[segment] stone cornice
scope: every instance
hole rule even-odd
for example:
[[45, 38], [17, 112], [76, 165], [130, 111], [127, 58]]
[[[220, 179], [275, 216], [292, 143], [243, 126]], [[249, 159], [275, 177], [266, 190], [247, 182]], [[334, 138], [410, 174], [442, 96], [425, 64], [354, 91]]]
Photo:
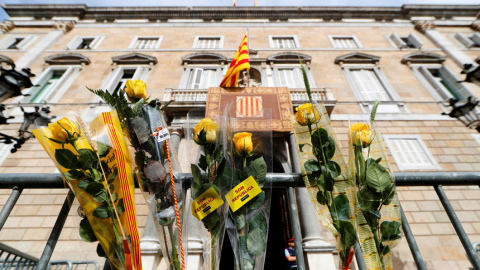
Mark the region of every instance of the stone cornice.
[[409, 19], [413, 17], [433, 17], [437, 19], [457, 17], [477, 17], [480, 10], [480, 5], [404, 5], [400, 7], [88, 7], [84, 5], [13, 5], [9, 4], [2, 6], [11, 17], [33, 17], [37, 19], [60, 17], [77, 17], [81, 20], [112, 21], [116, 19], [147, 19], [151, 21], [166, 21], [170, 19], [201, 19], [205, 21], [219, 21], [225, 19], [270, 19], [270, 21], [284, 21], [290, 19], [305, 19], [320, 18], [325, 21], [347, 19], [351, 18], [358, 19], [370, 19], [390, 21], [394, 19]]

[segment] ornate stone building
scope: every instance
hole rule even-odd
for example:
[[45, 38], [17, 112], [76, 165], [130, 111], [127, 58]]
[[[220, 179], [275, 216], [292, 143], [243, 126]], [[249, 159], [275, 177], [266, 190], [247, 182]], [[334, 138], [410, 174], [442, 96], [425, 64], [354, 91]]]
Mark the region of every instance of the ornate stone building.
[[[300, 69], [302, 62], [306, 65], [315, 97], [327, 105], [339, 139], [347, 155], [348, 121], [366, 120], [374, 100], [381, 100], [377, 118], [377, 128], [384, 134], [391, 164], [395, 172], [440, 171], [480, 171], [480, 135], [476, 130], [467, 128], [459, 121], [442, 114], [451, 110], [447, 101], [451, 98], [466, 100], [469, 96], [480, 97], [480, 86], [465, 82], [461, 72], [468, 63], [474, 70], [478, 65], [480, 54], [480, 6], [405, 5], [401, 7], [354, 8], [350, 7], [251, 7], [247, 8], [203, 7], [108, 8], [79, 5], [5, 5], [10, 19], [0, 24], [0, 60], [2, 64], [15, 63], [17, 69], [28, 67], [37, 76], [32, 79], [35, 86], [23, 92], [30, 95], [7, 99], [5, 115], [17, 117], [0, 127], [3, 133], [15, 134], [21, 121], [18, 102], [30, 110], [33, 103], [44, 103], [55, 108], [79, 104], [95, 106], [100, 101], [84, 87], [112, 90], [124, 86], [126, 79], [141, 79], [147, 82], [151, 97], [176, 101], [167, 113], [178, 144], [178, 151], [184, 170], [188, 173], [190, 159], [186, 140], [181, 138], [186, 128], [186, 113], [192, 108], [205, 108], [208, 88], [218, 86], [245, 32], [249, 33], [251, 76], [255, 83], [264, 87], [289, 87], [294, 107], [307, 101]], [[428, 269], [466, 269], [471, 266], [447, 216], [432, 187], [400, 187], [397, 192]], [[286, 201], [296, 199], [300, 209], [299, 216], [308, 269], [334, 269], [333, 241], [329, 233], [319, 223], [304, 190], [298, 188], [296, 198], [288, 198], [286, 192], [277, 189], [272, 199], [271, 230], [265, 269], [279, 269], [285, 241], [291, 234], [289, 213]], [[23, 252], [39, 257], [63, 202], [65, 190], [25, 190], [0, 234], [0, 241]], [[10, 154], [11, 145], [0, 145], [0, 173], [55, 173], [56, 169], [39, 144], [32, 138], [18, 152]], [[478, 187], [454, 187], [445, 190], [471, 242], [480, 242], [480, 191]], [[54, 253], [54, 259], [96, 260], [95, 246], [81, 242], [78, 236], [78, 225], [73, 218], [67, 220]], [[289, 134], [274, 139], [279, 150], [274, 167], [275, 172], [292, 172], [288, 146]], [[415, 269], [414, 262], [407, 243], [403, 240], [394, 253], [395, 269]], [[142, 243], [151, 253], [145, 252], [144, 259], [150, 267], [158, 262], [158, 250], [147, 231]], [[137, 194], [139, 224], [143, 229], [148, 213], [142, 195]], [[203, 248], [193, 233], [188, 237], [192, 247], [189, 254], [194, 258]], [[0, 189], [0, 205], [5, 204], [10, 191]]]

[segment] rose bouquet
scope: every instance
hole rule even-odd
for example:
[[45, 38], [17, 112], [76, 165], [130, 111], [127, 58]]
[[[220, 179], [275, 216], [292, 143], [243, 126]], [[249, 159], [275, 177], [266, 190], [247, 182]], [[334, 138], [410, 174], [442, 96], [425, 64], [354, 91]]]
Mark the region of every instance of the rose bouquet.
[[[231, 176], [232, 186], [232, 190], [226, 195], [226, 199], [230, 206], [229, 217], [227, 224], [227, 230], [235, 255], [235, 270], [262, 270], [264, 265], [268, 232], [268, 223], [270, 211], [271, 186], [266, 181], [267, 165], [263, 157], [257, 155], [258, 148], [262, 147], [264, 154], [266, 148], [260, 137], [257, 138], [257, 148], [253, 148], [252, 133], [243, 132], [234, 134], [233, 140], [235, 148], [234, 152], [237, 159], [235, 165], [241, 169], [226, 168], [227, 175]], [[264, 141], [270, 138], [263, 138]]]
[[354, 182], [348, 179], [347, 166], [337, 141], [334, 135], [333, 127], [324, 106], [317, 104], [313, 104], [309, 84], [304, 70], [303, 69], [305, 83], [308, 96], [311, 102], [299, 106], [292, 119], [302, 173], [305, 184], [319, 216], [323, 224], [332, 232], [336, 239], [338, 252], [342, 269], [348, 269], [353, 257], [353, 248], [357, 240], [357, 234], [354, 226], [355, 222], [355, 189]]
[[102, 90], [89, 90], [102, 98], [111, 106], [117, 110], [124, 128], [124, 132], [131, 146], [132, 155], [135, 162], [135, 171], [139, 185], [150, 209], [160, 241], [161, 250], [166, 260], [168, 269], [178, 270], [186, 268], [182, 236], [184, 191], [177, 175], [180, 171], [175, 152], [169, 141], [170, 137], [165, 119], [162, 111], [169, 103], [163, 105], [157, 100], [148, 101], [145, 82], [139, 80], [127, 80], [124, 93], [117, 90], [112, 93]]
[[[191, 168], [193, 179], [191, 190], [192, 194], [192, 214], [203, 223], [204, 227], [208, 230], [208, 236], [204, 238], [204, 243], [209, 247], [206, 252], [204, 267], [201, 269], [210, 270], [219, 268], [221, 250], [224, 236], [226, 218], [228, 211], [228, 205], [224, 204], [225, 194], [232, 188], [226, 184], [231, 176], [225, 173], [227, 161], [223, 154], [228, 152], [227, 146], [223, 141], [219, 133], [217, 122], [204, 117], [194, 129], [193, 140], [203, 148], [203, 153], [199, 159], [198, 164], [191, 164]], [[229, 134], [225, 129], [225, 121], [222, 121], [224, 130], [223, 135]], [[200, 173], [205, 171], [205, 177]]]
[[[401, 236], [400, 208], [395, 186], [393, 175], [386, 159], [386, 153], [382, 146], [381, 135], [372, 128], [367, 123], [355, 123], [350, 127], [349, 136], [349, 151], [350, 161], [349, 166], [352, 173], [352, 179], [356, 181], [358, 207], [357, 218], [358, 230], [361, 241], [366, 263], [368, 269], [392, 269], [391, 249], [397, 245], [400, 240]], [[370, 119], [373, 128], [378, 101], [373, 107]]]
[[97, 252], [99, 256], [106, 257], [115, 268], [122, 269], [141, 269], [141, 263], [138, 231], [134, 206], [134, 193], [133, 173], [131, 167], [131, 162], [125, 154], [127, 150], [118, 118], [116, 112], [103, 113], [97, 117], [88, 125], [78, 116], [65, 117], [54, 123], [50, 123], [47, 127], [40, 127], [34, 130], [33, 133], [54, 162], [67, 184], [74, 193], [84, 212], [84, 217], [80, 224], [79, 232], [82, 239], [88, 242], [94, 242], [98, 241]]

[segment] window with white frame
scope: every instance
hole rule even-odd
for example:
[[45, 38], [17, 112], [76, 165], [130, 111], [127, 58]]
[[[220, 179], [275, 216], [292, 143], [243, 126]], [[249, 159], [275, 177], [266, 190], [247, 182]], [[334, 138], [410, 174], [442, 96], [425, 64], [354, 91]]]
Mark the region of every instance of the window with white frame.
[[219, 84], [218, 80], [217, 75], [218, 74], [217, 69], [213, 68], [209, 69], [210, 68], [192, 68], [194, 69], [190, 69], [190, 72], [187, 85], [187, 89], [208, 89], [209, 87], [213, 87], [218, 85]]
[[282, 67], [280, 66], [273, 69], [276, 76], [276, 86], [282, 87], [286, 87], [294, 89], [297, 88], [305, 88], [305, 84], [304, 84], [302, 72], [300, 67]]
[[4, 39], [0, 41], [0, 49], [15, 50], [20, 49], [18, 50], [23, 50], [28, 48], [38, 37], [38, 36], [29, 35], [27, 36], [22, 36], [6, 35]]
[[384, 135], [383, 137], [396, 163], [399, 170], [441, 170], [441, 168], [431, 154], [419, 135]]
[[466, 100], [470, 96], [474, 96], [459, 80], [449, 69], [442, 65], [412, 65], [412, 69], [417, 77], [420, 81], [432, 95], [437, 100], [447, 100], [451, 98], [455, 98], [461, 100]]
[[133, 40], [129, 47], [131, 49], [140, 49], [138, 50], [145, 49], [158, 49], [162, 40], [162, 37], [156, 36], [157, 37], [145, 36], [138, 36], [133, 38]]
[[400, 36], [395, 33], [394, 33], [390, 35], [390, 40], [399, 48], [419, 48], [423, 45], [421, 41], [412, 33], [407, 36]]
[[[372, 65], [358, 66], [349, 66], [347, 65], [342, 68], [353, 90], [355, 95], [359, 101], [364, 101], [367, 103], [363, 106], [372, 108], [372, 103], [377, 100], [384, 101], [395, 101], [399, 100], [398, 94], [396, 92], [378, 67]], [[378, 113], [395, 113], [406, 112], [406, 108], [401, 104], [382, 104], [378, 109]]]
[[77, 36], [67, 45], [67, 49], [72, 50], [81, 50], [96, 49], [104, 38], [103, 36]]
[[274, 48], [287, 49], [299, 48], [300, 47], [299, 42], [297, 37], [293, 35], [291, 36], [275, 36], [269, 35], [269, 42], [270, 48]]
[[193, 47], [199, 49], [216, 49], [223, 48], [224, 37], [222, 36], [196, 36], [195, 38]]
[[121, 90], [125, 87], [126, 80], [134, 80], [139, 79], [145, 82], [147, 81], [148, 76], [150, 72], [150, 66], [119, 66], [112, 71], [102, 86], [102, 89], [107, 89], [110, 93], [118, 89]]
[[464, 47], [469, 48], [479, 48], [480, 46], [480, 33], [469, 34], [465, 34], [458, 32], [453, 36], [457, 39], [455, 40], [459, 41]]
[[81, 67], [79, 66], [54, 66], [46, 69], [34, 82], [35, 87], [32, 87], [26, 92], [29, 96], [22, 97], [21, 102], [30, 103], [57, 102], [64, 94], [79, 74]]
[[351, 49], [362, 48], [362, 47], [359, 41], [356, 36], [329, 36], [330, 41], [332, 44], [334, 48], [345, 49]]

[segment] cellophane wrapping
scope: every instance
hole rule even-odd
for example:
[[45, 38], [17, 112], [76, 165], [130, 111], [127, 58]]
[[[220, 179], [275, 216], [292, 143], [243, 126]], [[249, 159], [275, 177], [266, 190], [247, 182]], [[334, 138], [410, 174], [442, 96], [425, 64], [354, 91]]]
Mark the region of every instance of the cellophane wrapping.
[[391, 250], [400, 243], [401, 227], [401, 216], [399, 202], [396, 190], [395, 182], [393, 173], [387, 159], [387, 154], [381, 134], [374, 128], [374, 123], [365, 121], [350, 125], [349, 140], [349, 164], [350, 178], [356, 182], [357, 192], [357, 210], [356, 214], [357, 222], [357, 229], [362, 248], [367, 269], [393, 269]]
[[99, 256], [107, 257], [112, 265], [118, 269], [142, 269], [139, 245], [139, 238], [134, 205], [134, 181], [132, 169], [132, 162], [127, 154], [127, 149], [119, 120], [116, 111], [106, 112], [99, 115], [92, 115], [91, 111], [81, 109], [77, 111], [60, 112], [57, 116], [64, 115], [60, 120], [50, 123], [48, 127], [42, 126], [37, 126], [33, 133], [55, 164], [69, 188], [73, 191], [83, 210], [84, 217], [79, 226], [79, 233], [82, 239], [87, 242], [94, 242], [98, 241], [97, 252]]
[[[315, 169], [309, 164], [319, 164], [313, 152], [312, 141], [311, 135], [322, 130], [321, 134], [327, 134], [329, 136], [323, 135], [325, 140], [320, 143], [329, 149], [330, 157], [327, 157], [329, 165], [333, 162], [337, 164], [330, 167], [336, 171], [338, 175], [334, 177], [333, 194], [333, 200], [341, 195], [345, 195], [349, 202], [343, 200], [342, 205], [349, 204], [348, 208], [349, 218], [343, 217], [344, 220], [351, 223], [352, 230], [355, 224], [356, 198], [356, 192], [355, 183], [348, 177], [347, 164], [341, 151], [341, 147], [336, 138], [332, 123], [323, 104], [313, 104], [315, 110], [319, 118], [318, 122], [311, 125], [311, 131], [307, 125], [301, 125], [292, 115], [292, 123], [296, 141], [298, 155], [302, 174], [305, 185], [319, 217], [322, 223], [335, 237], [337, 244], [337, 250], [340, 256], [340, 262], [343, 269], [348, 269], [353, 253], [352, 248], [355, 243], [354, 239], [347, 241], [354, 244], [344, 247], [345, 237], [339, 232], [337, 222], [332, 221], [332, 212], [327, 205], [319, 202], [318, 198], [319, 192], [327, 192], [325, 188], [315, 180]], [[350, 230], [350, 235], [355, 233]], [[309, 102], [307, 106], [312, 106]]]

